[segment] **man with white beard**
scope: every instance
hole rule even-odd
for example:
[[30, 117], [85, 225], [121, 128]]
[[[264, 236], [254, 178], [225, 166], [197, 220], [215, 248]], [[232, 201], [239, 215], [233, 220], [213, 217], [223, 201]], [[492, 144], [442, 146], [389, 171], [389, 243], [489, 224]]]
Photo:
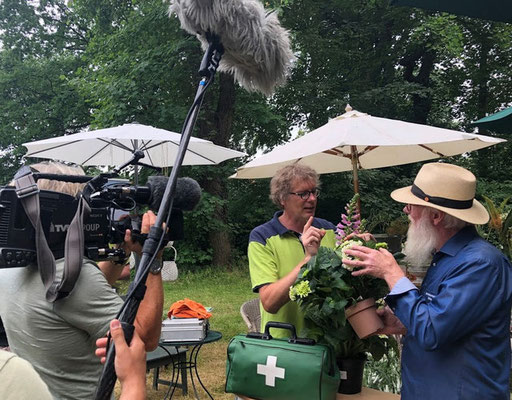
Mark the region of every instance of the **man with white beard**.
[[375, 250], [356, 245], [345, 252], [358, 259], [342, 261], [357, 268], [353, 275], [371, 275], [385, 280], [391, 290], [385, 301], [389, 307], [379, 310], [385, 326], [381, 333], [388, 334], [403, 333], [401, 400], [456, 400], [509, 399], [508, 383], [510, 370], [510, 312], [512, 304], [512, 267], [506, 257], [497, 249], [479, 236], [474, 225], [488, 223], [489, 216], [485, 208], [475, 199], [476, 178], [470, 171], [454, 165], [430, 162], [422, 167], [411, 186], [395, 190], [391, 195], [394, 200], [405, 203], [404, 212], [409, 216], [410, 226], [404, 251], [410, 264], [417, 266], [430, 265], [419, 291], [407, 278], [391, 254], [385, 249]]

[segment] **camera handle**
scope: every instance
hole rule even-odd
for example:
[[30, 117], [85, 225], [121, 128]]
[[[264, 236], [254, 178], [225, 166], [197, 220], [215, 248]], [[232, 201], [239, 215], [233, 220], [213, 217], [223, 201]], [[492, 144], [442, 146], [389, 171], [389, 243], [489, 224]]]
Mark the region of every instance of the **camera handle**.
[[[202, 102], [207, 89], [213, 81], [224, 50], [218, 36], [212, 34], [208, 36], [209, 46], [203, 57], [200, 68], [199, 73], [202, 78], [199, 83], [193, 103], [189, 110], [182, 129], [180, 142], [177, 155], [158, 212], [155, 224], [151, 228], [143, 247], [141, 260], [134, 280], [121, 310], [118, 315], [119, 321], [133, 325], [139, 305], [144, 296], [145, 286], [151, 263], [154, 259], [163, 240], [164, 232], [162, 228], [164, 222], [168, 225], [175, 195], [175, 189], [178, 176]], [[114, 367], [115, 348], [112, 344], [108, 349], [106, 359], [95, 395], [95, 400], [109, 400], [117, 378]]]
[[138, 149], [133, 152], [133, 156], [132, 157], [129, 161], [113, 170], [114, 173], [117, 174], [122, 170], [129, 165], [138, 165], [142, 166], [161, 172], [162, 168], [152, 165], [140, 162], [139, 160], [145, 157], [145, 155], [143, 151]]
[[144, 152], [141, 150], [135, 150], [133, 153], [132, 158], [127, 162], [118, 167], [113, 170], [113, 173], [118, 174], [122, 170], [129, 165], [133, 165], [138, 164], [139, 160], [145, 157]]

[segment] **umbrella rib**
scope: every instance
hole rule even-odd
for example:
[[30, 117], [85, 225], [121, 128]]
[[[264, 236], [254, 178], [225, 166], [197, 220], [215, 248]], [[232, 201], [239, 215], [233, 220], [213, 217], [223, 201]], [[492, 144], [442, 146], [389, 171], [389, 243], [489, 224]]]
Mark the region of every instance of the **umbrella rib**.
[[323, 153], [330, 154], [328, 155], [340, 156], [348, 158], [351, 158], [351, 155], [344, 152], [335, 148], [331, 149], [323, 151]]
[[[190, 146], [187, 150], [187, 152], [189, 152], [199, 157], [212, 163], [212, 164], [216, 164], [215, 160], [209, 158], [195, 151], [190, 149]], [[147, 147], [148, 150], [154, 147], [158, 146], [163, 143], [161, 142], [159, 143], [155, 143], [154, 145], [150, 146]], [[166, 140], [165, 143], [171, 143], [176, 146], [179, 146], [179, 142], [178, 144], [171, 140]]]
[[[351, 158], [351, 154], [344, 153], [343, 151], [337, 149], [337, 148], [333, 148], [328, 150], [323, 151], [323, 153], [329, 154], [331, 155], [340, 156], [348, 158]], [[358, 157], [363, 155], [379, 147], [380, 146], [367, 146], [364, 150], [358, 153]]]
[[155, 163], [154, 163], [150, 154], [147, 150], [148, 150], [154, 147], [155, 146], [147, 146], [153, 141], [151, 140], [150, 140], [147, 142], [146, 143], [143, 139], [141, 147], [138, 148], [143, 151], [144, 151], [146, 157], [147, 156], [149, 160], [149, 165], [154, 166], [155, 166]]
[[34, 152], [29, 155], [31, 157], [40, 153], [53, 150], [56, 149], [74, 144], [80, 142], [80, 140], [78, 140], [76, 141], [68, 142], [59, 144], [52, 147], [47, 148], [37, 151]]
[[439, 156], [440, 157], [448, 157], [445, 154], [438, 152], [427, 146], [422, 144], [417, 145]]
[[[103, 142], [107, 145], [112, 145], [120, 148], [127, 151], [132, 152], [133, 152], [134, 149], [127, 146], [120, 142], [116, 139], [112, 139], [112, 141], [104, 140], [106, 139], [99, 138], [98, 140], [102, 141]], [[101, 149], [103, 150], [105, 147]]]
[[87, 158], [87, 159], [83, 160], [81, 164], [85, 164], [86, 163], [104, 150], [110, 145], [113, 145], [121, 148], [128, 151], [132, 150], [128, 147], [117, 141], [117, 139], [113, 139], [112, 141], [108, 141], [104, 139], [100, 138], [98, 138], [99, 141], [105, 143], [105, 146], [102, 147], [97, 151]]

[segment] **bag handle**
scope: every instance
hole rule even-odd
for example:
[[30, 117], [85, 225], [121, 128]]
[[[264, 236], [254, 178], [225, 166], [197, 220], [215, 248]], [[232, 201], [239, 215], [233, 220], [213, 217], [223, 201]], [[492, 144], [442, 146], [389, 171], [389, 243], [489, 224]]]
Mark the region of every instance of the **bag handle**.
[[256, 338], [265, 340], [269, 340], [274, 339], [270, 333], [270, 328], [286, 329], [291, 332], [291, 336], [288, 341], [288, 343], [302, 344], [307, 345], [315, 345], [315, 340], [308, 338], [298, 338], [296, 333], [296, 329], [294, 325], [289, 323], [280, 322], [274, 321], [270, 321], [266, 323], [264, 333], [256, 333], [252, 332], [247, 334], [247, 337]]

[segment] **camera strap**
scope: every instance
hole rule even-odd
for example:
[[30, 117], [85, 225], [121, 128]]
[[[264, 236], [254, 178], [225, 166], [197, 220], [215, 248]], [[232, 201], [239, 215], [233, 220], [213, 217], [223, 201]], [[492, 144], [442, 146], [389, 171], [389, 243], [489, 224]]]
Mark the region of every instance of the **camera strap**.
[[40, 211], [39, 190], [30, 167], [23, 167], [15, 176], [16, 193], [22, 204], [26, 214], [35, 229], [35, 242], [38, 267], [46, 292], [47, 301], [52, 302], [65, 297], [72, 291], [79, 276], [83, 259], [84, 239], [83, 222], [84, 218], [91, 210], [80, 194], [76, 213], [70, 224], [66, 235], [64, 269], [61, 280], [56, 275], [56, 265], [54, 256], [50, 249], [46, 239], [40, 217]]

